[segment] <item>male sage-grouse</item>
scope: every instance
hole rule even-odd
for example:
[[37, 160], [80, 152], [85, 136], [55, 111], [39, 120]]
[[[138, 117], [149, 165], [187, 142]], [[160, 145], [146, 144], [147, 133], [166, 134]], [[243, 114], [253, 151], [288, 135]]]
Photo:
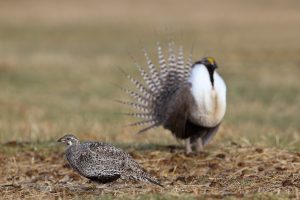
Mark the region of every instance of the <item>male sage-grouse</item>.
[[192, 63], [192, 52], [186, 61], [184, 57], [183, 47], [179, 46], [177, 55], [175, 51], [174, 43], [169, 43], [168, 56], [166, 61], [161, 45], [157, 45], [158, 62], [159, 68], [155, 67], [146, 50], [143, 51], [146, 59], [146, 63], [148, 70], [146, 70], [135, 61], [135, 65], [139, 71], [144, 83], [127, 74], [124, 75], [134, 84], [138, 91], [120, 88], [135, 100], [134, 102], [126, 101], [118, 101], [121, 103], [129, 106], [139, 111], [125, 114], [143, 119], [130, 125], [148, 125], [137, 133], [141, 133], [150, 129], [161, 125], [165, 128], [171, 131], [174, 136], [179, 139], [185, 139], [186, 143], [186, 153], [190, 153], [194, 150], [198, 152], [202, 150], [204, 145], [208, 143], [215, 134], [225, 114], [226, 106], [226, 86], [223, 80], [216, 70], [218, 66], [215, 60], [211, 57], [206, 57], [196, 62]]
[[123, 179], [129, 179], [143, 181], [151, 183], [158, 185], [162, 187], [162, 185], [143, 170], [135, 160], [127, 153], [120, 149], [108, 144], [101, 142], [81, 142], [73, 135], [66, 135], [61, 138], [57, 141], [67, 144], [66, 157], [71, 167], [75, 170], [81, 175], [93, 181], [100, 183], [108, 183], [116, 180], [120, 178]]

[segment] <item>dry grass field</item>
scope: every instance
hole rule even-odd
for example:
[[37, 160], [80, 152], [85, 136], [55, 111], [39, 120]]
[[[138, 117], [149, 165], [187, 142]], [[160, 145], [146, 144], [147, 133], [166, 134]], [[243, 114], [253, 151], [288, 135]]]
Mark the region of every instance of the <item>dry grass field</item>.
[[[299, 198], [300, 180], [300, 14], [300, 4], [299, 0], [249, 1], [240, 0], [218, 1], [147, 1], [129, 0], [107, 1], [51, 0], [46, 1], [26, 0], [0, 1], [0, 192], [3, 199], [155, 199], [193, 199], [216, 198], [280, 199]], [[114, 84], [130, 86], [130, 82], [118, 71], [117, 66], [137, 76], [131, 55], [142, 64], [146, 62], [140, 49], [145, 46], [156, 60], [156, 42], [160, 41], [165, 46], [170, 39], [183, 46], [188, 53], [194, 45], [194, 60], [206, 56], [214, 56], [219, 65], [219, 72], [223, 75], [228, 87], [228, 109], [220, 131], [204, 152], [198, 155], [184, 155], [183, 143], [173, 138], [169, 132], [159, 128], [142, 135], [135, 134], [138, 128], [126, 127], [133, 119], [116, 113], [129, 109], [114, 102], [113, 99], [129, 99]], [[95, 185], [74, 173], [63, 158], [63, 147], [55, 141], [65, 133], [73, 133], [83, 140], [97, 140], [112, 143], [125, 149], [137, 159], [145, 169], [158, 178], [165, 185], [164, 189], [142, 183], [118, 181], [111, 185]]]

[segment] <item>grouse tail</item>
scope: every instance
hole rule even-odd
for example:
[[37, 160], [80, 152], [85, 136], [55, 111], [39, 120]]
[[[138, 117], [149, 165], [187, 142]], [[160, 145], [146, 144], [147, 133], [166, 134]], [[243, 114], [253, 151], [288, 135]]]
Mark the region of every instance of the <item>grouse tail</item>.
[[129, 95], [134, 101], [126, 101], [118, 100], [118, 102], [130, 107], [135, 110], [134, 112], [124, 113], [124, 114], [138, 118], [142, 119], [141, 120], [128, 125], [135, 126], [145, 125], [146, 127], [142, 129], [137, 133], [141, 133], [158, 126], [162, 125], [165, 119], [166, 105], [171, 96], [178, 88], [182, 83], [186, 82], [190, 74], [192, 65], [192, 52], [191, 50], [187, 59], [184, 58], [184, 51], [182, 45], [176, 48], [174, 42], [169, 42], [167, 53], [166, 55], [160, 43], [157, 43], [157, 63], [159, 67], [156, 67], [150, 57], [147, 50], [144, 47], [143, 51], [146, 63], [146, 69], [139, 64], [134, 59], [134, 64], [143, 80], [143, 81], [138, 80], [123, 71], [122, 72], [133, 85], [137, 89], [133, 90], [121, 87], [121, 90]]

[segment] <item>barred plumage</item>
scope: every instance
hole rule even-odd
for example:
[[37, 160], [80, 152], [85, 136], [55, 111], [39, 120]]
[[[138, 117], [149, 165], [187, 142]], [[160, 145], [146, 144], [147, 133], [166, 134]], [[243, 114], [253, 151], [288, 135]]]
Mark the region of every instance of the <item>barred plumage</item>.
[[162, 52], [162, 48], [158, 42], [157, 44], [158, 60], [160, 67], [160, 76], [163, 82], [163, 84], [162, 82], [163, 85], [166, 80], [166, 78], [168, 74], [168, 69], [166, 65], [166, 62], [164, 56]]
[[135, 61], [135, 63], [134, 61], [136, 67], [139, 71], [142, 77], [146, 83], [151, 92], [155, 92], [156, 91], [155, 89], [155, 85], [153, 81], [141, 66]]
[[150, 111], [148, 107], [145, 105], [140, 104], [138, 103], [126, 101], [116, 100], [116, 102], [126, 105], [127, 105], [133, 108], [144, 112], [148, 112]]
[[129, 80], [135, 85], [139, 92], [123, 89], [127, 93], [137, 101], [136, 103], [122, 103], [143, 112], [131, 113], [127, 113], [128, 115], [140, 118], [145, 120], [132, 124], [135, 125], [149, 125], [138, 132], [140, 133], [161, 125], [172, 132], [178, 138], [183, 139], [187, 139], [187, 152], [191, 152], [191, 145], [196, 144], [196, 150], [202, 149], [202, 146], [210, 140], [217, 130], [223, 118], [226, 108], [226, 85], [216, 71], [217, 65], [213, 58], [208, 57], [194, 63], [192, 61], [192, 50], [186, 60], [184, 57], [184, 51], [181, 45], [176, 51], [174, 42], [168, 43], [168, 56], [164, 55], [162, 46], [157, 42], [158, 69], [154, 64], [150, 58], [145, 48], [143, 50], [148, 70], [147, 71], [134, 61], [135, 65], [139, 71], [146, 85], [144, 85], [130, 76], [126, 75]]
[[73, 135], [68, 134], [59, 139], [58, 141], [67, 144], [68, 146], [66, 150], [66, 157], [71, 167], [75, 170], [81, 175], [93, 181], [100, 183], [106, 183], [114, 181], [120, 178], [123, 179], [130, 179], [142, 181], [158, 185], [163, 187], [156, 179], [152, 177], [140, 167], [138, 163], [126, 152], [109, 144], [101, 142], [81, 142]]
[[147, 63], [149, 70], [150, 76], [151, 74], [151, 79], [152, 79], [157, 91], [159, 91], [161, 87], [162, 83], [161, 84], [161, 80], [156, 69], [156, 68], [152, 62], [149, 57], [146, 49], [144, 47], [144, 53]]

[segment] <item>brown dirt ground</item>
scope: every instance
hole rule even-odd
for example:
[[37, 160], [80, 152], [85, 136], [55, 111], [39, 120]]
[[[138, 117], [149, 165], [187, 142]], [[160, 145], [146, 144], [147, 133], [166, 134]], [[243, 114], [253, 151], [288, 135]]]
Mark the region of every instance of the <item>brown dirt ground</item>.
[[8, 143], [9, 148], [22, 145], [17, 151], [11, 154], [5, 153], [0, 153], [0, 192], [3, 197], [29, 199], [33, 197], [57, 199], [64, 198], [72, 198], [76, 196], [84, 197], [89, 196], [106, 194], [121, 197], [125, 195], [156, 194], [185, 194], [195, 196], [203, 195], [206, 197], [221, 198], [228, 197], [240, 198], [250, 196], [262, 192], [283, 195], [286, 197], [298, 198], [298, 191], [300, 187], [300, 153], [270, 148], [259, 148], [251, 146], [245, 146], [233, 143], [195, 155], [184, 155], [182, 148], [172, 147], [162, 147], [156, 150], [143, 149], [138, 151], [131, 149], [127, 149], [135, 159], [139, 161], [144, 168], [163, 183], [166, 188], [161, 188], [156, 186], [138, 182], [129, 182], [121, 180], [108, 185], [97, 185], [89, 182], [72, 171], [63, 157], [63, 152], [59, 149], [48, 151], [50, 150], [46, 148], [38, 150], [33, 148], [26, 148], [26, 144], [22, 144]]

